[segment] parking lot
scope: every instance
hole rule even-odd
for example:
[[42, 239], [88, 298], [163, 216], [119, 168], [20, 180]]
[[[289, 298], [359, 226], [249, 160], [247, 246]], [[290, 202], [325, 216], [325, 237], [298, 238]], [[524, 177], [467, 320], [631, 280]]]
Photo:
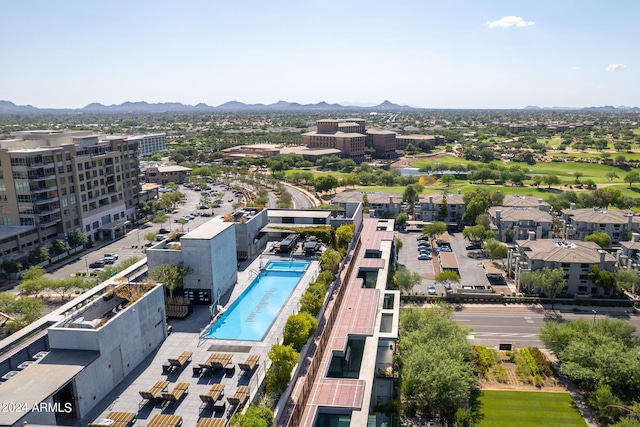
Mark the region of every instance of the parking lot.
[[[417, 238], [421, 235], [416, 232], [398, 232], [398, 237], [403, 241], [403, 246], [398, 258], [398, 262], [403, 265], [410, 271], [419, 273], [423, 278], [422, 283], [414, 288], [414, 292], [427, 294], [429, 285], [435, 285], [436, 289], [436, 293], [439, 295], [445, 294], [445, 290], [443, 286], [435, 284], [435, 277], [440, 270], [438, 263], [438, 258], [434, 248], [431, 249], [432, 260], [418, 260], [418, 243]], [[486, 276], [486, 272], [482, 263], [490, 260], [486, 259], [475, 259], [468, 256], [469, 251], [464, 248], [469, 242], [463, 237], [461, 232], [449, 233], [452, 251], [456, 256], [458, 263], [461, 280], [460, 284], [453, 286], [455, 292], [455, 287], [466, 286], [481, 285], [488, 286], [489, 282]]]

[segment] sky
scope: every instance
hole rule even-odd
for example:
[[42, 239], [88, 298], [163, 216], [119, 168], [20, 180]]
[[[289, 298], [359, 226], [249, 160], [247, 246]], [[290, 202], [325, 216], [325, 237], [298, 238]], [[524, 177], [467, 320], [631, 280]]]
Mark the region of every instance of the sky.
[[41, 108], [80, 108], [93, 102], [109, 105], [128, 101], [200, 103], [216, 106], [229, 101], [270, 104], [282, 100], [306, 104], [321, 102], [372, 105], [388, 100], [397, 104], [426, 108], [521, 108], [532, 105], [544, 107], [640, 106], [640, 25], [640, 0], [410, 0], [380, 1], [338, 0], [237, 0], [233, 1], [211, 0], [22, 0], [0, 2], [0, 99]]

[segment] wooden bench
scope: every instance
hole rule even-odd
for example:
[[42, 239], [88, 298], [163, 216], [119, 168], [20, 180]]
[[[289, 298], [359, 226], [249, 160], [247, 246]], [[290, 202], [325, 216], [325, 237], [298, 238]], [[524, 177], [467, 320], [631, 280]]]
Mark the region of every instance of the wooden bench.
[[226, 427], [230, 424], [228, 424], [228, 420], [221, 418], [201, 418], [198, 422], [196, 427]]
[[183, 394], [188, 393], [189, 383], [185, 382], [178, 382], [175, 386], [171, 392], [162, 392], [162, 398], [170, 404], [178, 402], [183, 395]]
[[259, 362], [259, 356], [255, 355], [251, 355], [243, 362], [238, 363], [239, 368], [243, 371], [248, 372], [249, 372], [253, 371], [258, 364]]
[[168, 361], [171, 367], [174, 368], [179, 368], [183, 366], [185, 364], [191, 361], [192, 356], [193, 352], [189, 351], [184, 351], [177, 357], [179, 358], [169, 358]]
[[161, 393], [167, 389], [169, 382], [167, 381], [157, 381], [154, 386], [147, 391], [139, 391], [139, 393], [143, 399], [138, 406], [141, 407], [147, 401], [153, 401], [159, 397], [160, 397]]
[[250, 390], [248, 386], [239, 386], [233, 396], [226, 397], [228, 401], [231, 405], [240, 407], [244, 405], [247, 401], [249, 397]]
[[162, 414], [158, 414], [153, 417], [147, 426], [148, 427], [180, 427], [183, 421], [181, 416], [177, 415]]
[[[201, 409], [208, 404], [214, 404], [214, 410], [225, 410], [225, 405], [222, 399], [224, 396], [224, 384], [214, 384], [207, 393], [198, 395], [203, 403], [200, 408]], [[217, 402], [222, 401], [222, 406]]]

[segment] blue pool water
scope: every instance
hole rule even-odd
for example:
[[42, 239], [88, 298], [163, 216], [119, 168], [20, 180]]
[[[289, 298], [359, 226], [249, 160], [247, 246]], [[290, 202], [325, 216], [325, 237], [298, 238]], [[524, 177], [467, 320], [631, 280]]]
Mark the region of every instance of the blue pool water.
[[304, 261], [271, 261], [259, 274], [229, 308], [205, 334], [204, 338], [257, 341], [261, 341], [299, 281], [310, 262]]

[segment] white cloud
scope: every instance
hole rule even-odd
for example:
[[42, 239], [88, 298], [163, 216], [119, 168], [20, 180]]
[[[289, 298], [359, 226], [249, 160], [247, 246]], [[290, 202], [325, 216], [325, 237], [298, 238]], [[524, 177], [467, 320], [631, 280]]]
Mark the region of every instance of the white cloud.
[[611, 64], [605, 69], [608, 71], [621, 71], [626, 69], [626, 65], [622, 64]]
[[505, 16], [498, 20], [494, 21], [488, 21], [484, 23], [490, 28], [494, 28], [501, 27], [506, 28], [514, 26], [519, 27], [523, 27], [535, 25], [535, 22], [531, 21], [525, 21], [522, 17], [514, 16]]

